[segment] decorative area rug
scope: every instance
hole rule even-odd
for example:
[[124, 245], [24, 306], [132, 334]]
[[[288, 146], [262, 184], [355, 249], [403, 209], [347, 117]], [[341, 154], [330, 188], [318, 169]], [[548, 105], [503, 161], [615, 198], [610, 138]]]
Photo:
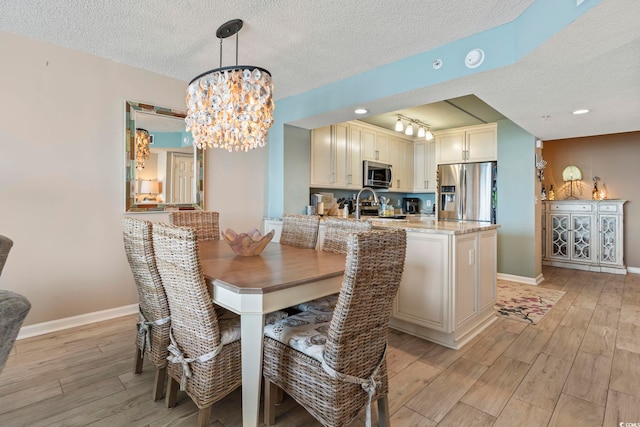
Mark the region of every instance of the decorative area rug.
[[543, 288], [536, 286], [497, 279], [497, 299], [495, 307], [496, 313], [499, 316], [532, 324], [537, 324], [543, 317], [565, 293], [564, 291]]

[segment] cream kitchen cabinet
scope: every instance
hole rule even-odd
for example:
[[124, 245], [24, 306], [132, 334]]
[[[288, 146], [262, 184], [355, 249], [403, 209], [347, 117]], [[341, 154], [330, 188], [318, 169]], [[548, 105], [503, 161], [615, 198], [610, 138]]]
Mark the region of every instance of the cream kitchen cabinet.
[[497, 160], [497, 123], [490, 123], [490, 124], [458, 128], [435, 133], [436, 147], [436, 164], [442, 164], [493, 161]]
[[548, 265], [592, 271], [622, 274], [627, 273], [623, 258], [623, 208], [624, 200], [605, 200], [601, 201], [581, 200], [564, 200], [560, 201], [543, 201], [543, 216], [545, 223], [543, 237], [543, 264]]
[[436, 178], [435, 149], [436, 141], [414, 142], [414, 173], [413, 192], [435, 192], [437, 187]]
[[392, 307], [391, 327], [438, 343], [457, 350], [496, 319], [493, 309], [496, 299], [497, 228], [480, 229], [472, 231], [466, 230], [458, 234], [433, 232], [409, 231], [412, 226], [409, 222], [407, 233], [407, 247], [404, 272], [397, 295]]
[[393, 173], [392, 186], [389, 190], [393, 192], [412, 192], [414, 178], [413, 175], [413, 143], [410, 141], [390, 136], [388, 138], [388, 159], [393, 168]]
[[365, 127], [363, 127], [362, 152], [362, 160], [378, 161], [384, 163], [389, 163], [389, 139], [388, 135], [373, 130]]
[[311, 187], [357, 189], [362, 188], [362, 165], [360, 159], [360, 153], [361, 131], [353, 128], [347, 123], [312, 129], [310, 183]]

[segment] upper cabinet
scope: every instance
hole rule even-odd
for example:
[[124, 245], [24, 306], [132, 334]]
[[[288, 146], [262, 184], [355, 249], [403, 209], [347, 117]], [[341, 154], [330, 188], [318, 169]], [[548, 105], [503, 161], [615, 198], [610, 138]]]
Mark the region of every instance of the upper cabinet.
[[489, 124], [453, 129], [435, 133], [436, 145], [436, 164], [444, 164], [470, 162], [480, 162], [497, 160], [497, 126], [495, 122]]
[[394, 192], [409, 192], [413, 190], [414, 174], [413, 144], [411, 140], [394, 135], [394, 131], [389, 131], [359, 122], [347, 122], [312, 130], [311, 151], [310, 186], [320, 188], [361, 189], [363, 184], [362, 167], [362, 160], [369, 160], [393, 165], [393, 184], [389, 191]]
[[376, 132], [377, 131], [363, 127], [362, 152], [362, 160], [379, 161], [377, 162], [388, 163], [389, 161], [389, 139], [388, 135]]
[[362, 135], [361, 129], [354, 128], [345, 123], [319, 128], [312, 130], [311, 153], [311, 170], [310, 183], [312, 187], [357, 189], [362, 188], [362, 165], [360, 159], [360, 142]]
[[436, 144], [434, 140], [430, 141], [420, 141], [414, 143], [414, 171], [413, 175], [414, 179], [413, 186], [413, 192], [436, 192], [436, 175], [435, 150]]
[[413, 143], [410, 141], [390, 136], [388, 138], [388, 161], [393, 167], [392, 187], [388, 190], [398, 192], [412, 192], [414, 178], [413, 175], [414, 171], [413, 158]]

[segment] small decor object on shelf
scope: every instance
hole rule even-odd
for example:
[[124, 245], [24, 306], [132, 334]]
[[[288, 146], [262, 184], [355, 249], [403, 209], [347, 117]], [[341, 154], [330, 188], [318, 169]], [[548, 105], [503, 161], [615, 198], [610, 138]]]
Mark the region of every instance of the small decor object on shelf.
[[600, 179], [598, 176], [594, 176], [593, 179], [594, 183], [594, 187], [592, 193], [592, 200], [601, 200], [601, 195], [599, 190], [597, 186], [597, 181], [601, 180]]
[[547, 192], [545, 187], [543, 184], [541, 192], [541, 200], [547, 200]]
[[555, 191], [553, 187], [553, 184], [551, 184], [549, 189], [548, 196], [548, 200], [555, 200]]
[[264, 249], [274, 236], [276, 230], [272, 230], [263, 236], [258, 229], [253, 228], [248, 232], [239, 234], [228, 228], [222, 235], [223, 239], [227, 242], [234, 253], [241, 256], [252, 256], [259, 255]]

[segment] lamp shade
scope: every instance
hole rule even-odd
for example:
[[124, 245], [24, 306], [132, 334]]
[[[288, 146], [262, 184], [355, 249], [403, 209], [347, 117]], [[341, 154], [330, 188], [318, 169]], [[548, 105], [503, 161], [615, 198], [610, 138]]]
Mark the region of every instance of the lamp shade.
[[146, 194], [158, 194], [159, 192], [159, 183], [156, 181], [153, 181], [145, 180], [141, 182], [140, 192]]
[[572, 166], [567, 166], [563, 171], [562, 175], [563, 177], [563, 181], [567, 182], [568, 181], [577, 181], [582, 180], [582, 175], [580, 169], [576, 166], [570, 165]]

